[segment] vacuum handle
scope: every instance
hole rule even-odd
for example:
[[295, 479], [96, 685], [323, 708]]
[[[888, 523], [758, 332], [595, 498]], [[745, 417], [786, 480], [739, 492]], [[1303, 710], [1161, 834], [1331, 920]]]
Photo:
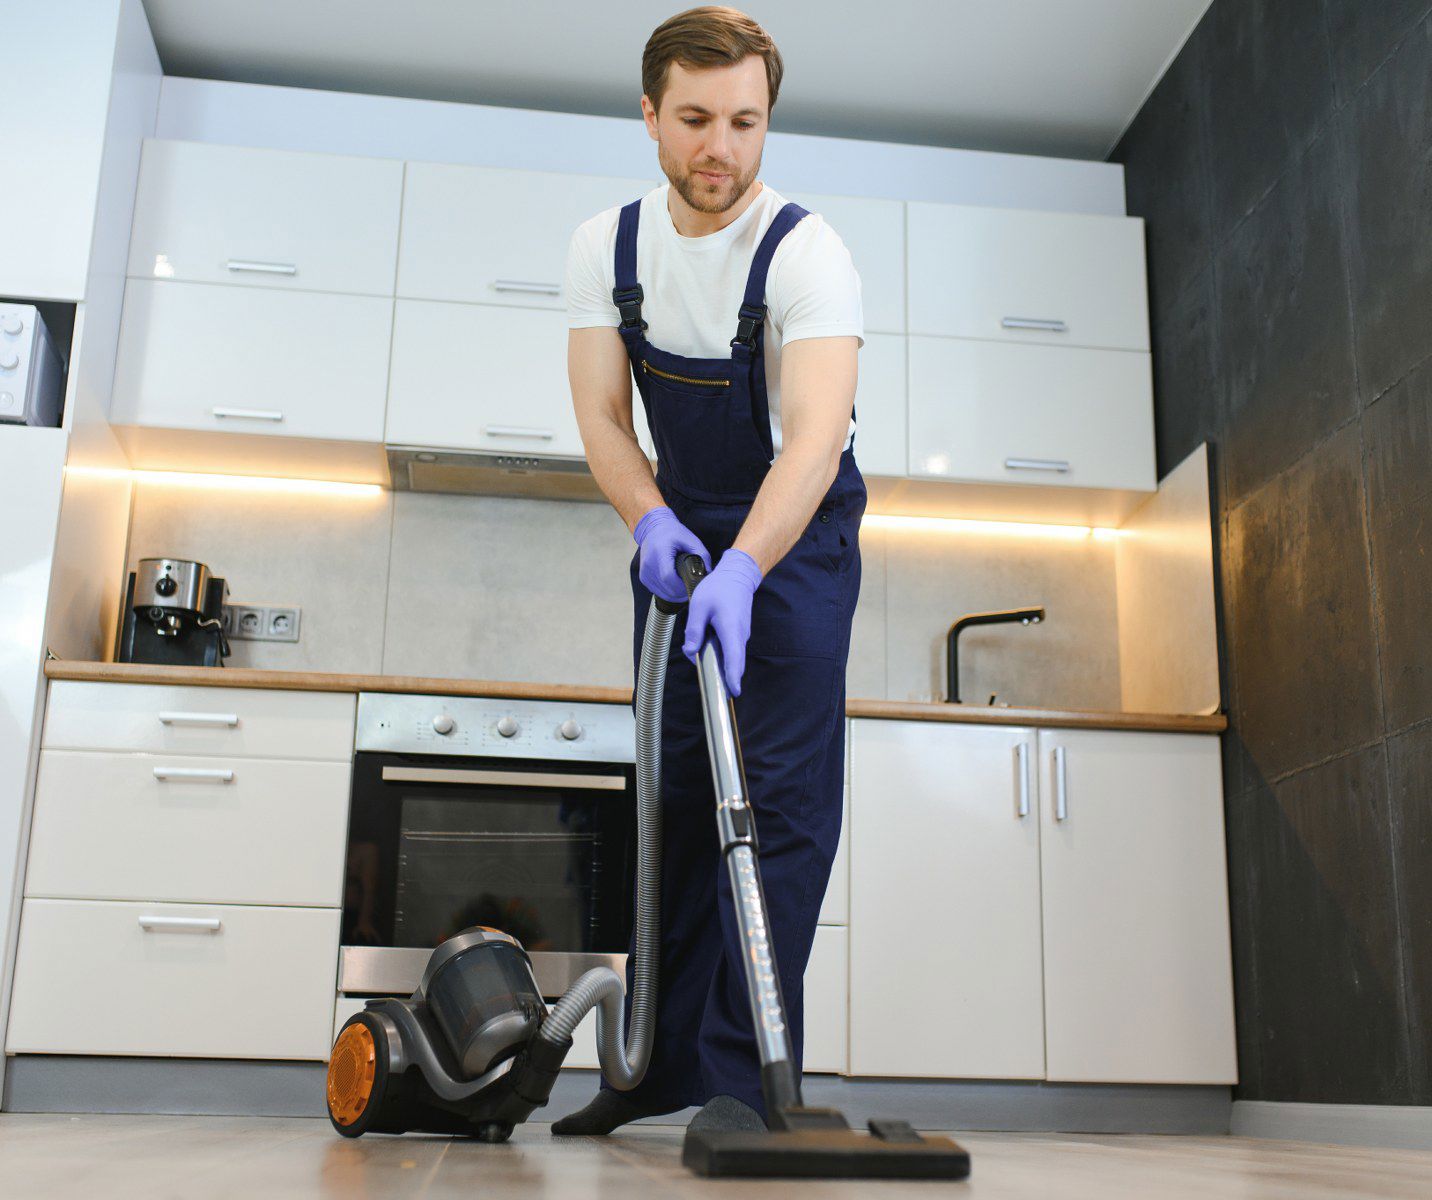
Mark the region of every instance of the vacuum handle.
[[703, 560], [697, 555], [689, 553], [678, 555], [676, 562], [676, 570], [686, 587], [689, 601], [690, 596], [694, 591], [697, 584], [707, 573]]

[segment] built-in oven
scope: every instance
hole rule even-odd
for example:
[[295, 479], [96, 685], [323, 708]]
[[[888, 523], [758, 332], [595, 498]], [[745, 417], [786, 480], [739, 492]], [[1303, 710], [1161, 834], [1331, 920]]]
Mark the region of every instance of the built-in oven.
[[620, 705], [381, 693], [359, 694], [343, 896], [339, 991], [347, 996], [408, 995], [416, 988], [433, 947], [464, 928], [484, 924], [512, 934], [528, 949], [543, 995], [558, 997], [581, 972], [597, 964], [623, 972], [633, 924], [633, 875], [636, 851], [635, 734], [631, 709]]

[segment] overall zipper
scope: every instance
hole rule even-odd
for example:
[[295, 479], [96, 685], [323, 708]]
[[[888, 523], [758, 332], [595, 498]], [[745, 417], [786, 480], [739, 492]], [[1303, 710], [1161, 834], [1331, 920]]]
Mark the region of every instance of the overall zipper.
[[691, 384], [709, 386], [730, 387], [730, 380], [699, 379], [670, 373], [651, 366], [646, 360], [640, 360], [643, 371], [676, 381]]

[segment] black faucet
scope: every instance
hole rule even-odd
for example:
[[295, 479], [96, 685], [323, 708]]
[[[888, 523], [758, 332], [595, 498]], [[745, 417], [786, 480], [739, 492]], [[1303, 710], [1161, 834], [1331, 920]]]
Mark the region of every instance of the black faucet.
[[952, 624], [947, 635], [947, 703], [961, 703], [958, 693], [958, 673], [957, 642], [960, 632], [965, 628], [972, 625], [1000, 623], [1018, 621], [1022, 624], [1038, 623], [1045, 616], [1045, 609], [1041, 606], [965, 614]]

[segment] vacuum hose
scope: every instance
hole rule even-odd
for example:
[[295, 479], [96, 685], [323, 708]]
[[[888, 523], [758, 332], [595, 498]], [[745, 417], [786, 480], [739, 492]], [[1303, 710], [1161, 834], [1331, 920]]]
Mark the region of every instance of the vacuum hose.
[[653, 597], [646, 623], [636, 684], [635, 703], [638, 842], [636, 877], [635, 959], [630, 1038], [623, 1030], [624, 979], [604, 966], [584, 972], [552, 1007], [536, 1036], [553, 1043], [564, 1044], [587, 1013], [599, 1005], [596, 1034], [601, 1071], [614, 1088], [625, 1091], [635, 1087], [645, 1074], [651, 1055], [659, 961], [661, 856], [660, 747], [663, 690], [674, 620], [683, 605], [662, 603]]

